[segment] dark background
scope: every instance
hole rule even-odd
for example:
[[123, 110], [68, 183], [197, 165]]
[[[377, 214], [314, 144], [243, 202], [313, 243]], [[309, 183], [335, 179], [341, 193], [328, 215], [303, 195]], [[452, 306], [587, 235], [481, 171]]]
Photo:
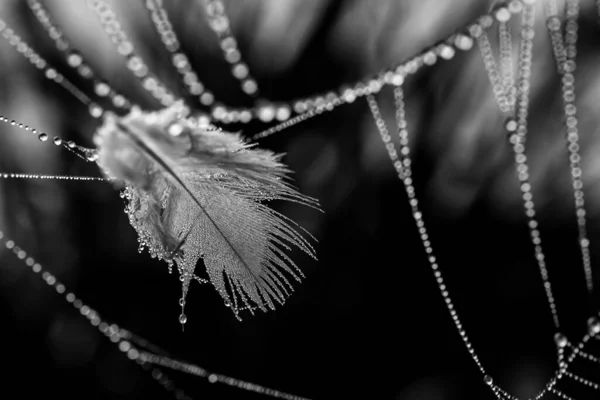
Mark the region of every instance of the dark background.
[[[318, 263], [300, 254], [292, 255], [307, 277], [283, 308], [238, 322], [211, 286], [193, 286], [187, 305], [188, 322], [183, 333], [178, 322], [180, 289], [177, 277], [168, 275], [166, 265], [137, 252], [136, 236], [123, 211], [123, 201], [109, 183], [0, 180], [1, 228], [102, 316], [164, 348], [176, 357], [215, 372], [312, 399], [493, 399], [453, 326], [430, 270], [400, 182], [395, 175], [363, 99], [262, 140], [260, 146], [284, 153], [300, 191], [320, 199], [325, 214], [281, 203], [273, 206], [305, 227], [318, 239]], [[555, 369], [554, 331], [533, 254], [510, 153], [477, 48], [450, 61], [437, 64], [410, 78], [405, 86], [414, 160], [415, 183], [432, 242], [460, 317], [482, 363], [497, 382], [517, 396], [530, 397], [542, 387]], [[275, 1], [226, 1], [241, 50], [266, 98], [285, 101], [333, 89], [402, 60], [488, 9], [477, 1], [281, 1], [278, 9], [284, 22], [276, 25]], [[131, 361], [10, 252], [0, 250], [1, 398], [34, 398], [39, 396], [88, 399], [174, 398], [145, 371]], [[530, 158], [533, 188], [549, 270], [565, 332], [575, 342], [582, 336], [592, 308], [586, 299], [561, 121], [560, 89], [541, 19], [532, 82]], [[1, 114], [88, 146], [98, 122], [88, 117], [87, 110], [31, 67], [3, 42], [0, 51]], [[583, 1], [577, 81], [578, 102], [592, 259], [598, 277], [600, 165], [596, 162], [600, 87], [597, 17], [590, 1]], [[223, 102], [234, 105], [252, 104], [240, 91], [202, 17], [199, 2], [185, 1], [167, 5], [182, 43], [201, 78]], [[50, 144], [3, 124], [0, 128], [0, 171], [46, 174], [99, 175], [97, 168]], [[46, 1], [66, 31], [68, 39], [124, 93], [151, 108], [151, 100], [106, 47], [99, 25], [86, 25], [85, 7], [66, 0]], [[121, 6], [125, 28], [150, 66], [181, 95], [176, 75], [140, 1]], [[0, 7], [1, 16], [47, 60], [91, 95], [90, 85], [74, 75], [23, 2], [7, 2]], [[193, 399], [257, 399], [261, 396], [199, 378], [164, 370]], [[383, 113], [392, 124], [392, 93], [386, 88], [379, 97]], [[251, 135], [267, 127], [256, 123], [232, 128]], [[576, 388], [569, 393], [579, 399], [593, 398], [593, 393]], [[593, 378], [594, 371], [581, 364], [579, 374]]]

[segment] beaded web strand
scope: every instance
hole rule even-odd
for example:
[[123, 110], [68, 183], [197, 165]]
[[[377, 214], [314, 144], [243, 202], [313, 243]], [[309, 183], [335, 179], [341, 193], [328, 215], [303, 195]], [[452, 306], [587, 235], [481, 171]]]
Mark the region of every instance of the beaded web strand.
[[[527, 127], [529, 81], [532, 57], [535, 18], [533, 2], [525, 2], [522, 12], [521, 44], [519, 54], [519, 72], [516, 91], [513, 86], [512, 61], [505, 59], [513, 54], [507, 44], [508, 29], [504, 25], [509, 18], [508, 10], [500, 9], [496, 10], [496, 17], [499, 22], [501, 58], [502, 74], [498, 73], [489, 42], [482, 30], [477, 27], [473, 29], [478, 40], [500, 110], [507, 116], [505, 127], [515, 155], [515, 163], [535, 253], [551, 313], [556, 329], [561, 328], [543, 251], [530, 184], [525, 146]], [[517, 400], [517, 398], [496, 384], [479, 359], [457, 313], [437, 262], [413, 186], [407, 119], [402, 86], [398, 85], [394, 90], [397, 126], [401, 150], [396, 149], [381, 114], [375, 97], [370, 94], [367, 99], [373, 117], [399, 178], [403, 182], [421, 239], [440, 291], [456, 327], [485, 382], [499, 400]], [[589, 251], [589, 241], [586, 234], [583, 188], [577, 143], [578, 139], [573, 101], [575, 96], [567, 96], [572, 91], [577, 24], [579, 5], [577, 0], [567, 0], [567, 29], [564, 41], [571, 47], [565, 49], [560, 23], [557, 17], [555, 1], [547, 9], [549, 22], [548, 27], [553, 38], [554, 50], [559, 72], [563, 77], [563, 95], [565, 110], [574, 194], [586, 283], [590, 296], [593, 292]], [[568, 400], [575, 398], [558, 389], [561, 380], [569, 378], [600, 393], [600, 384], [597, 377], [586, 378], [573, 371], [578, 367], [574, 361], [598, 363], [600, 358], [588, 352], [586, 348], [592, 340], [600, 339], [600, 313], [588, 319], [588, 332], [577, 344], [573, 344], [558, 330], [555, 335], [558, 366], [554, 375], [532, 399], [539, 400], [551, 393]], [[579, 367], [582, 371], [586, 370], [584, 365]], [[492, 22], [487, 18], [486, 26]], [[571, 353], [565, 355], [565, 348]]]
[[[408, 76], [439, 61], [453, 58], [457, 50], [468, 52], [477, 42], [500, 110], [507, 118], [505, 126], [514, 155], [517, 174], [536, 258], [554, 324], [558, 366], [554, 375], [533, 399], [540, 400], [550, 393], [567, 400], [575, 399], [558, 387], [567, 378], [599, 393], [600, 385], [597, 378], [584, 376], [585, 363], [600, 364], [600, 357], [588, 349], [593, 342], [600, 342], [600, 313], [589, 318], [587, 333], [577, 342], [572, 342], [559, 330], [560, 324], [540, 238], [525, 152], [533, 42], [534, 0], [514, 0], [498, 3], [485, 15], [411, 58], [355, 83], [342, 86], [337, 90], [286, 103], [261, 100], [258, 85], [243, 60], [221, 0], [203, 0], [209, 25], [215, 33], [233, 75], [239, 82], [241, 90], [256, 101], [256, 106], [248, 108], [230, 107], [217, 102], [213, 93], [201, 82], [183, 51], [161, 0], [146, 0], [144, 4], [171, 60], [189, 94], [196, 97], [209, 110], [196, 116], [206, 126], [213, 124], [248, 123], [254, 120], [279, 123], [250, 137], [255, 140], [264, 138], [344, 104], [353, 103], [358, 97], [365, 97], [391, 161], [405, 188], [421, 239], [440, 292], [461, 338], [486, 383], [498, 400], [514, 400], [518, 399], [501, 388], [485, 370], [458, 316], [434, 254], [413, 185], [408, 130], [402, 86]], [[190, 398], [162, 372], [161, 367], [205, 378], [212, 383], [220, 383], [272, 397], [297, 400], [304, 398], [218, 374], [179, 360], [135, 334], [103, 320], [95, 310], [85, 304], [0, 230], [0, 240], [26, 265], [103, 333], [130, 359], [151, 372], [153, 378], [178, 399]], [[565, 30], [555, 0], [546, 1], [547, 25], [557, 69], [561, 79], [571, 176], [586, 287], [591, 297], [594, 288], [586, 227], [584, 195], [579, 150], [574, 88], [574, 79], [579, 0], [566, 0]], [[127, 67], [159, 104], [168, 106], [178, 100], [152, 73], [121, 27], [116, 14], [104, 0], [87, 0], [88, 8], [97, 15], [105, 32], [123, 57]], [[93, 82], [95, 96], [109, 100], [117, 112], [127, 112], [135, 103], [121, 94], [97, 74], [78, 51], [72, 47], [41, 1], [27, 0], [27, 4], [71, 67], [82, 77]], [[87, 107], [92, 118], [102, 119], [106, 110], [80, 90], [49, 64], [0, 19], [0, 33], [14, 48], [49, 79], [63, 88]], [[396, 149], [374, 96], [386, 86], [393, 86], [400, 148]], [[96, 151], [54, 135], [52, 142], [88, 162], [96, 162]], [[1, 172], [0, 179], [52, 179], [86, 181], [108, 181], [101, 177], [40, 175]], [[522, 14], [517, 77], [513, 73], [513, 56], [510, 20], [516, 14]], [[31, 133], [42, 142], [48, 141], [49, 134], [1, 115], [0, 121]], [[496, 63], [490, 40], [485, 32], [496, 24], [498, 28], [500, 63]], [[600, 0], [596, 0], [598, 15], [600, 23]]]

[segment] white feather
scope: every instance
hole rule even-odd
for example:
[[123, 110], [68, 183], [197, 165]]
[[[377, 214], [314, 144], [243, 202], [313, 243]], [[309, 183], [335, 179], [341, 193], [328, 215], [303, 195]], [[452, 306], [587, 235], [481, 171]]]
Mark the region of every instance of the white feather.
[[285, 181], [289, 170], [280, 162], [281, 156], [270, 151], [253, 148], [238, 135], [199, 127], [195, 120], [187, 117], [187, 111], [180, 102], [156, 113], [144, 113], [137, 108], [125, 117], [107, 116], [95, 139], [98, 149], [98, 162], [109, 176], [123, 180], [126, 186], [125, 195], [128, 200], [126, 212], [141, 241], [153, 256], [176, 264], [182, 278], [182, 300], [184, 304], [198, 260], [203, 258], [210, 281], [237, 316], [240, 309], [275, 309], [275, 303], [283, 303], [293, 290], [288, 277], [300, 281], [303, 274], [284, 252], [296, 246], [315, 259], [315, 252], [309, 242], [285, 217], [268, 207], [265, 202], [271, 200], [292, 201], [318, 209], [317, 201], [301, 194]]

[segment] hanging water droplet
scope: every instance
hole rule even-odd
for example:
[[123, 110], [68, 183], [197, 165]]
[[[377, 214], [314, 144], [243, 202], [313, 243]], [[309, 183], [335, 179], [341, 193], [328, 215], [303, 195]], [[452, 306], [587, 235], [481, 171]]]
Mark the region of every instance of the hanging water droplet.
[[563, 348], [567, 346], [568, 342], [567, 338], [562, 334], [560, 333], [556, 333], [554, 337], [556, 345], [561, 348]]
[[168, 129], [168, 132], [170, 135], [175, 137], [181, 135], [181, 134], [184, 130], [184, 127], [180, 124], [174, 123], [176, 124], [172, 124]]
[[599, 319], [595, 317], [591, 317], [588, 321], [588, 326], [590, 335], [595, 335], [599, 333], [600, 333], [600, 319]]
[[48, 139], [48, 135], [45, 133], [41, 133], [38, 135], [38, 139], [41, 141], [46, 141]]
[[62, 143], [62, 139], [58, 137], [54, 137], [53, 142], [55, 145], [60, 146]]
[[276, 111], [275, 107], [271, 104], [266, 104], [268, 105], [264, 105], [259, 108], [257, 113], [259, 118], [262, 122], [268, 122], [272, 121], [275, 117], [276, 115]]
[[80, 66], [83, 60], [81, 56], [78, 52], [74, 51], [72, 51], [67, 57], [67, 61], [70, 66], [75, 68]]
[[118, 94], [112, 98], [113, 104], [117, 107], [121, 107], [125, 106], [127, 102], [125, 98], [122, 95]]
[[98, 96], [103, 97], [104, 97], [110, 94], [110, 87], [106, 82], [102, 81], [98, 81], [95, 85], [95, 91]]
[[91, 162], [96, 161], [98, 158], [98, 156], [96, 152], [92, 150], [86, 152], [86, 159]]
[[76, 145], [73, 141], [69, 141], [67, 144], [69, 148], [75, 148], [76, 146]]
[[514, 118], [507, 118], [505, 122], [505, 128], [509, 135], [512, 134], [514, 134], [517, 130], [519, 125], [517, 120]]
[[181, 314], [179, 317], [179, 321], [182, 325], [186, 323], [187, 321], [187, 316], [185, 314]]
[[185, 299], [183, 297], [179, 299], [179, 305], [183, 307], [185, 303]]
[[91, 105], [90, 103], [89, 110], [90, 114], [95, 118], [97, 118], [101, 117], [103, 113], [103, 109], [97, 104], [96, 103], [92, 103]]
[[291, 109], [286, 105], [282, 105], [277, 108], [276, 115], [276, 119], [280, 121], [285, 121], [290, 118], [291, 114]]

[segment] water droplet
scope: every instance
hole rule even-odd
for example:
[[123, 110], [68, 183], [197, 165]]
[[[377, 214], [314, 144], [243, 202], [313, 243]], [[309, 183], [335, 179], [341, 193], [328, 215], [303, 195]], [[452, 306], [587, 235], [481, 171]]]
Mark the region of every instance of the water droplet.
[[180, 306], [184, 306], [185, 302], [185, 300], [183, 297], [179, 299], [179, 304]]
[[69, 141], [67, 144], [69, 148], [75, 148], [76, 146], [76, 145], [73, 141]]
[[517, 131], [518, 127], [518, 122], [513, 118], [507, 118], [507, 119], [505, 122], [505, 128], [508, 133], [511, 134]]
[[62, 143], [62, 139], [58, 137], [54, 137], [53, 142], [55, 145], [60, 146]]
[[600, 321], [599, 319], [595, 317], [591, 317], [588, 321], [588, 325], [590, 334], [593, 335], [600, 333]]
[[127, 102], [125, 98], [122, 95], [118, 94], [112, 98], [113, 104], [117, 107], [121, 107], [125, 106]]
[[98, 96], [103, 97], [104, 97], [110, 94], [110, 87], [106, 82], [102, 81], [98, 81], [95, 86], [95, 91]]
[[172, 60], [173, 64], [177, 67], [175, 68], [182, 69], [188, 68], [189, 64], [189, 62], [185, 54], [179, 53], [177, 53], [173, 56]]
[[48, 135], [45, 133], [41, 133], [38, 135], [38, 139], [41, 141], [46, 141], [48, 139]]
[[103, 109], [98, 104], [94, 103], [92, 103], [91, 105], [90, 103], [89, 110], [90, 114], [95, 118], [97, 118], [101, 117], [103, 113]]
[[181, 324], [185, 324], [187, 321], [187, 316], [185, 314], [181, 314], [179, 317], [179, 321]]
[[255, 94], [258, 90], [257, 82], [252, 79], [248, 79], [243, 81], [242, 86], [243, 91], [248, 94]]
[[291, 109], [286, 105], [282, 105], [277, 108], [276, 115], [277, 120], [281, 121], [285, 121], [290, 118], [291, 114]]
[[168, 129], [168, 133], [172, 136], [176, 137], [182, 134], [184, 130], [184, 127], [180, 124], [175, 123], [177, 124], [172, 124]]
[[72, 67], [76, 67], [80, 66], [83, 60], [81, 56], [78, 52], [74, 51], [67, 56], [67, 60], [68, 64]]
[[48, 79], [52, 79], [53, 80], [57, 78], [58, 74], [56, 70], [52, 68], [50, 68], [45, 71], [45, 75]]
[[567, 338], [562, 334], [560, 333], [556, 333], [554, 337], [555, 342], [558, 347], [563, 348], [568, 344]]
[[91, 162], [93, 162], [97, 160], [98, 158], [97, 152], [91, 150], [86, 152], [86, 159]]
[[264, 105], [259, 108], [257, 113], [259, 118], [262, 122], [271, 122], [276, 115], [276, 111], [274, 106], [270, 104], [268, 105]]

